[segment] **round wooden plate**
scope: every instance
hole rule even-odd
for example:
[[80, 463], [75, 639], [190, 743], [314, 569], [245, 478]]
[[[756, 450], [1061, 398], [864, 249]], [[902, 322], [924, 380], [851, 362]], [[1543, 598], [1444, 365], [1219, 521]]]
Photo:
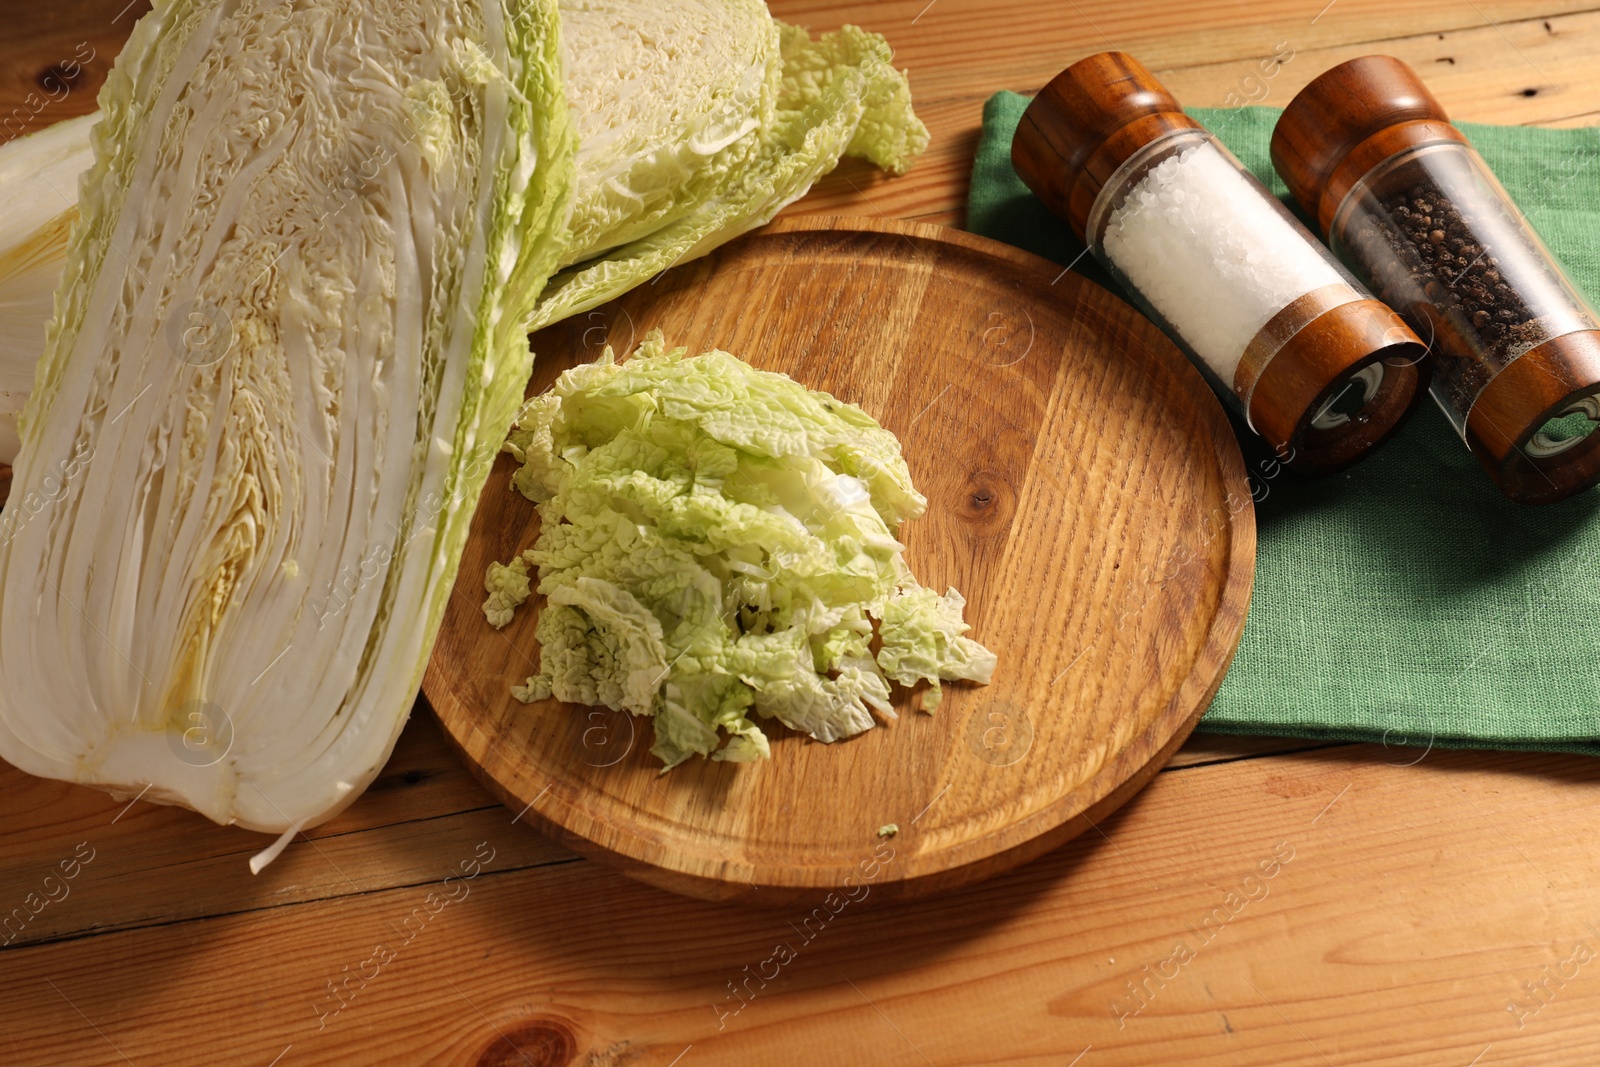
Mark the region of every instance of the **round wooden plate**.
[[940, 227], [887, 221], [785, 219], [605, 306], [536, 334], [533, 394], [610, 343], [622, 356], [655, 327], [694, 353], [716, 346], [862, 406], [898, 436], [929, 513], [900, 531], [912, 569], [927, 587], [961, 589], [974, 635], [999, 656], [991, 686], [951, 685], [936, 715], [920, 712], [921, 693], [898, 693], [899, 720], [828, 746], [761, 719], [773, 742], [770, 761], [741, 765], [694, 760], [662, 776], [649, 719], [553, 702], [524, 707], [508, 691], [536, 670], [536, 601], [497, 633], [481, 614], [485, 568], [530, 546], [538, 532], [534, 507], [507, 484], [515, 464], [502, 455], [484, 493], [424, 687], [450, 739], [491, 790], [527, 823], [646, 882], [698, 897], [785, 903], [918, 895], [990, 876], [1056, 847], [1131, 797], [1185, 739], [1217, 690], [1241, 634], [1253, 577], [1255, 526], [1244, 464], [1221, 406], [1181, 353], [1128, 304], [1079, 276], [1008, 246]]

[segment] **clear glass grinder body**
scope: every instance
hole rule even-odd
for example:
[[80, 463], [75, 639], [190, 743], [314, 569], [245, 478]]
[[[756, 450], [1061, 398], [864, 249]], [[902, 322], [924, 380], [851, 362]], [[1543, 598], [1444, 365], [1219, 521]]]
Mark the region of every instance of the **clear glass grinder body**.
[[[1152, 141], [1124, 163], [1105, 185], [1090, 212], [1086, 237], [1091, 251], [1151, 318], [1172, 335], [1224, 394], [1232, 395], [1251, 429], [1250, 402], [1262, 372], [1290, 338], [1322, 312], [1368, 298], [1338, 262], [1208, 130], [1186, 130]], [[1381, 361], [1352, 378], [1352, 388], [1330, 398], [1313, 417], [1312, 426], [1324, 430], [1347, 423], [1383, 381]]]
[[[1597, 327], [1596, 318], [1477, 152], [1467, 143], [1446, 140], [1402, 150], [1369, 172], [1349, 193], [1333, 219], [1330, 235], [1334, 251], [1371, 280], [1377, 296], [1405, 315], [1436, 355], [1431, 389], [1436, 400], [1463, 438], [1473, 405], [1491, 380], [1513, 361], [1548, 340]], [[1558, 441], [1536, 437], [1531, 447], [1548, 455], [1577, 443], [1575, 436]]]

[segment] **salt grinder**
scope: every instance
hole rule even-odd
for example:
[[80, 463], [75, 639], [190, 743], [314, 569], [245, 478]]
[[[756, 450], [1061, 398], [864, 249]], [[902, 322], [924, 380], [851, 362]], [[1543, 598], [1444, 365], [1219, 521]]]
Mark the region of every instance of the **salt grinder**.
[[1486, 165], [1411, 68], [1392, 56], [1366, 56], [1338, 65], [1311, 82], [1288, 106], [1275, 129], [1270, 148], [1275, 167], [1341, 258], [1403, 316], [1432, 349], [1432, 395], [1499, 488], [1514, 501], [1539, 504], [1564, 499], [1600, 481], [1600, 433], [1591, 433], [1600, 415], [1600, 335], [1595, 316]]
[[1052, 80], [1028, 107], [1016, 132], [1011, 155], [1017, 173], [1054, 213], [1065, 220], [1146, 313], [1161, 325], [1289, 466], [1308, 474], [1334, 470], [1361, 458], [1395, 431], [1414, 408], [1426, 382], [1425, 347], [1393, 310], [1372, 298], [1273, 196], [1135, 59], [1118, 51], [1081, 59]]

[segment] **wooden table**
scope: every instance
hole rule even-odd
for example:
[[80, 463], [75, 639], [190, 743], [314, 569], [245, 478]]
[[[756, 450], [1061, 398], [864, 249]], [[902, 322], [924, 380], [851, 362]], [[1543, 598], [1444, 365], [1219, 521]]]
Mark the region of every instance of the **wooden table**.
[[[1584, 758], [1196, 738], [1127, 808], [1066, 848], [986, 885], [903, 907], [853, 903], [805, 941], [800, 910], [768, 913], [677, 899], [582, 860], [515, 824], [446, 751], [429, 712], [419, 707], [384, 775], [351, 811], [295, 844], [259, 878], [244, 869], [262, 839], [179, 812], [0, 770], [0, 910], [54, 895], [0, 956], [0, 1064], [534, 1064], [538, 1065], [889, 1064], [977, 1065], [1591, 1064], [1600, 1059], [1600, 913], [1590, 832], [1600, 828], [1600, 764]], [[1191, 105], [1217, 105], [1247, 91], [1257, 58], [1291, 47], [1295, 56], [1266, 86], [1265, 103], [1278, 104], [1333, 62], [1380, 49], [1411, 61], [1455, 116], [1487, 122], [1582, 126], [1600, 114], [1600, 11], [1578, 2], [1328, 0], [1267, 4], [1198, 0], [917, 0], [874, 3], [780, 0], [777, 14], [820, 30], [850, 20], [887, 33], [908, 68], [935, 146], [909, 177], [895, 181], [847, 164], [796, 210], [895, 215], [959, 224], [982, 101], [997, 88], [1034, 89], [1070, 60], [1109, 46], [1134, 51]], [[95, 52], [70, 94], [40, 111], [41, 122], [90, 109], [95, 85], [140, 7], [117, 14], [126, 0], [3, 1], [0, 117], [42, 84], [54, 64]], [[443, 879], [476, 859], [484, 872], [467, 884]], [[780, 969], [767, 962], [780, 942], [796, 949]]]

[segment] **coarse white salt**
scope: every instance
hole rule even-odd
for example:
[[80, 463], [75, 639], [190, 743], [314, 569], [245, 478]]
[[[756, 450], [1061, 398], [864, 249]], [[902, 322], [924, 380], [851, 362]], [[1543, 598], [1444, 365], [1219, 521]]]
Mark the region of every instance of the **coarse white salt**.
[[1302, 295], [1321, 287], [1348, 282], [1308, 236], [1282, 214], [1280, 206], [1209, 140], [1189, 145], [1150, 168], [1109, 216], [1101, 238], [1102, 251], [1122, 276], [1230, 389], [1240, 360], [1252, 339], [1273, 316]]

